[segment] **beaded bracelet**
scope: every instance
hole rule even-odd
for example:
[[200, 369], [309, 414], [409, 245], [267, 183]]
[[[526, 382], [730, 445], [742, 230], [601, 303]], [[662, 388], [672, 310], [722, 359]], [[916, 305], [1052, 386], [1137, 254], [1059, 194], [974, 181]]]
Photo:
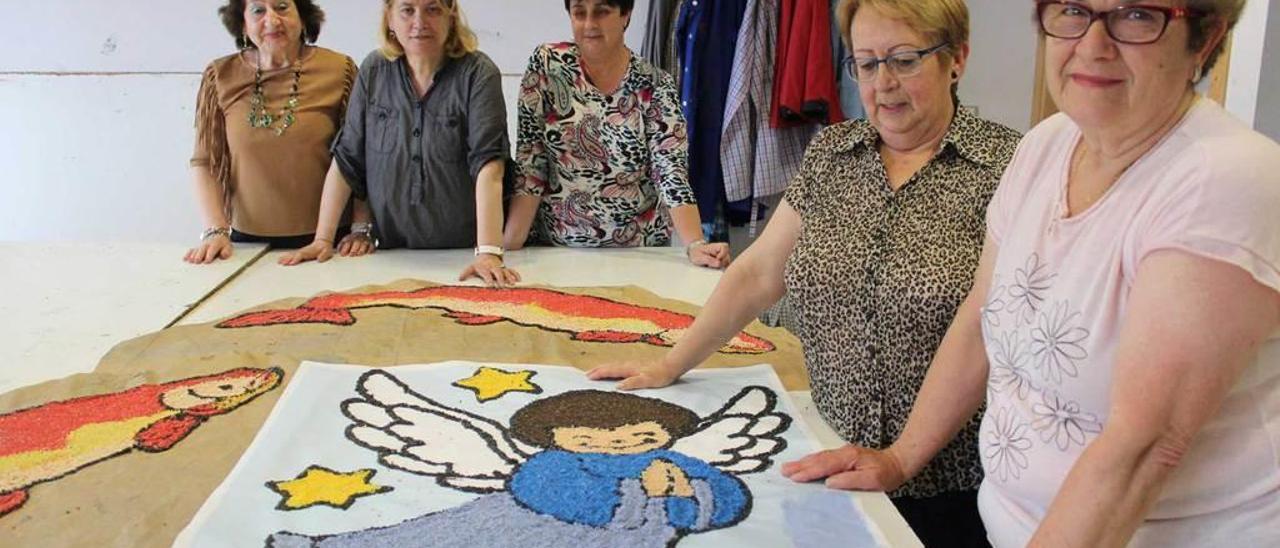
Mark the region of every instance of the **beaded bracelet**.
[[218, 235], [224, 236], [230, 238], [230, 227], [211, 227], [204, 230], [200, 235], [200, 241], [204, 241]]

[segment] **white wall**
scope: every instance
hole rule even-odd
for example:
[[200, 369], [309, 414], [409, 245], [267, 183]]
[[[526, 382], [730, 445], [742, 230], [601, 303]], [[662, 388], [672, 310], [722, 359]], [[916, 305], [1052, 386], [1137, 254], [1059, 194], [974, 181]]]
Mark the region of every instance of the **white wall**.
[[[133, 241], [190, 242], [201, 228], [191, 194], [187, 163], [191, 151], [193, 106], [199, 75], [209, 60], [231, 51], [232, 43], [215, 15], [219, 0], [129, 0], [121, 3], [95, 0], [0, 0], [0, 173], [0, 240]], [[1021, 130], [1027, 128], [1035, 43], [1027, 9], [1009, 9], [1009, 0], [969, 0], [973, 18], [973, 57], [961, 91], [964, 102], [978, 107], [981, 114]], [[569, 27], [561, 3], [553, 0], [464, 0], [463, 7], [480, 38], [482, 47], [503, 69], [508, 100], [512, 100], [528, 54], [537, 43], [569, 38]], [[374, 0], [320, 0], [329, 15], [319, 43], [359, 60], [376, 45], [374, 37], [379, 10]], [[628, 33], [628, 44], [638, 51], [648, 0], [636, 1], [636, 21]]]
[[1231, 112], [1243, 120], [1250, 122], [1254, 121], [1259, 99], [1260, 86], [1265, 48], [1265, 37], [1270, 4], [1277, 0], [1252, 0], [1247, 3], [1244, 12], [1233, 33], [1233, 40], [1228, 79], [1228, 87], [1225, 107]]
[[1029, 128], [1031, 116], [1031, 98], [1034, 86], [1036, 43], [1036, 30], [1032, 22], [1030, 2], [1019, 0], [968, 0], [967, 4], [971, 12], [970, 31], [971, 52], [969, 65], [960, 86], [960, 97], [962, 104], [977, 107], [979, 115], [1021, 131]]
[[[1269, 15], [1266, 19], [1264, 52], [1260, 65], [1261, 69], [1258, 90], [1280, 90], [1280, 0], [1271, 0]], [[1280, 102], [1273, 93], [1258, 98], [1254, 114], [1254, 125], [1256, 129], [1276, 140], [1280, 140]]]

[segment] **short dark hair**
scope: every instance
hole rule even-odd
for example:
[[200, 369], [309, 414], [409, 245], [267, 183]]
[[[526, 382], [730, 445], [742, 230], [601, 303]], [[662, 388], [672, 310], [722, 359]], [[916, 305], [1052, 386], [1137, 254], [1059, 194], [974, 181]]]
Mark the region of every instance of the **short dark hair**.
[[[232, 36], [238, 49], [256, 47], [245, 35], [244, 13], [247, 0], [230, 0], [218, 9], [219, 16], [224, 26]], [[325, 12], [311, 0], [294, 0], [304, 29], [302, 39], [306, 43], [316, 43], [325, 19]]]
[[[1189, 51], [1196, 52], [1203, 48], [1218, 24], [1224, 25], [1227, 34], [1233, 30], [1240, 18], [1244, 8], [1245, 0], [1188, 0], [1187, 6], [1199, 10], [1205, 15], [1189, 20]], [[1201, 67], [1202, 75], [1207, 75], [1217, 62], [1226, 48], [1227, 36], [1225, 36], [1207, 57], [1205, 64]]]
[[554, 445], [554, 432], [555, 428], [578, 427], [609, 429], [650, 421], [657, 422], [671, 435], [674, 440], [691, 433], [699, 421], [697, 414], [683, 407], [663, 400], [624, 393], [593, 390], [577, 390], [534, 401], [517, 411], [510, 420], [511, 434], [521, 441], [539, 447], [546, 448]]
[[[633, 11], [634, 5], [634, 0], [603, 0], [603, 4], [618, 8], [622, 15], [628, 15]], [[567, 12], [570, 8], [570, 4], [572, 0], [564, 0], [564, 7]]]

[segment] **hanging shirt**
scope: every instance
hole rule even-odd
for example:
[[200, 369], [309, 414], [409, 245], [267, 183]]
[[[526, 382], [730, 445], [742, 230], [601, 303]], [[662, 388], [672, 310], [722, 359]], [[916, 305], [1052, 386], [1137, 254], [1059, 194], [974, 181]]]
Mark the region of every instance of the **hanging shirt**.
[[830, 41], [831, 21], [828, 0], [781, 0], [778, 51], [775, 69], [774, 100], [771, 125], [781, 127], [813, 123], [834, 124], [845, 119], [840, 106], [840, 96], [836, 84], [835, 68]]
[[778, 0], [748, 0], [739, 34], [727, 100], [721, 146], [721, 156], [727, 201], [734, 202], [751, 199], [758, 200], [781, 193], [798, 170], [806, 147], [817, 127], [810, 125], [788, 128], [769, 128], [769, 114], [771, 110], [774, 69], [773, 58], [776, 51]]
[[578, 47], [571, 43], [540, 45], [531, 57], [520, 88], [516, 161], [519, 166], [515, 194], [542, 197], [531, 235], [541, 242], [571, 247], [624, 247], [669, 245], [672, 228], [667, 209], [696, 203], [687, 181], [687, 154], [684, 123], [671, 77], [634, 54], [617, 91], [606, 96], [587, 80], [580, 63]]
[[866, 117], [866, 113], [860, 99], [858, 82], [842, 68], [843, 59], [852, 55], [846, 48], [843, 39], [845, 32], [850, 30], [840, 28], [836, 10], [841, 0], [830, 0], [830, 17], [832, 24], [832, 54], [833, 66], [836, 78], [841, 110], [846, 119], [861, 119]]
[[642, 44], [641, 55], [654, 66], [669, 73], [675, 73], [678, 67], [677, 60], [670, 42], [681, 2], [677, 0], [650, 0], [647, 14], [645, 31]]
[[735, 57], [736, 41], [721, 37], [736, 37], [743, 20], [747, 0], [690, 0], [683, 8], [678, 22], [682, 72], [682, 89], [681, 104], [689, 124], [689, 164], [691, 185], [698, 200], [700, 217], [705, 221], [714, 219], [720, 206], [725, 200], [724, 176], [720, 159], [720, 150], [726, 100]]

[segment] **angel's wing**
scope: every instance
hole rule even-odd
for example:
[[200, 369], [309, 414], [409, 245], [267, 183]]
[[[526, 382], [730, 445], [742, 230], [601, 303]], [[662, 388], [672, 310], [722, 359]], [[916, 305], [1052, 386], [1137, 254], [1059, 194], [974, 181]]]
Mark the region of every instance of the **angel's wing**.
[[378, 453], [380, 462], [390, 467], [422, 475], [433, 476], [442, 485], [469, 492], [490, 492], [502, 490], [514, 467], [528, 458], [536, 449], [511, 438], [503, 425], [490, 419], [449, 407], [415, 392], [394, 376], [382, 370], [372, 370], [360, 377], [356, 390], [360, 397], [342, 402], [341, 410], [353, 423], [346, 428], [346, 436], [355, 443]]
[[673, 450], [701, 459], [725, 471], [742, 474], [758, 472], [767, 469], [772, 463], [772, 457], [786, 448], [786, 442], [781, 436], [791, 424], [791, 417], [776, 411], [777, 395], [770, 389], [759, 386], [751, 386], [744, 389], [733, 397], [719, 410], [701, 421], [693, 434], [683, 437], [674, 444]]

